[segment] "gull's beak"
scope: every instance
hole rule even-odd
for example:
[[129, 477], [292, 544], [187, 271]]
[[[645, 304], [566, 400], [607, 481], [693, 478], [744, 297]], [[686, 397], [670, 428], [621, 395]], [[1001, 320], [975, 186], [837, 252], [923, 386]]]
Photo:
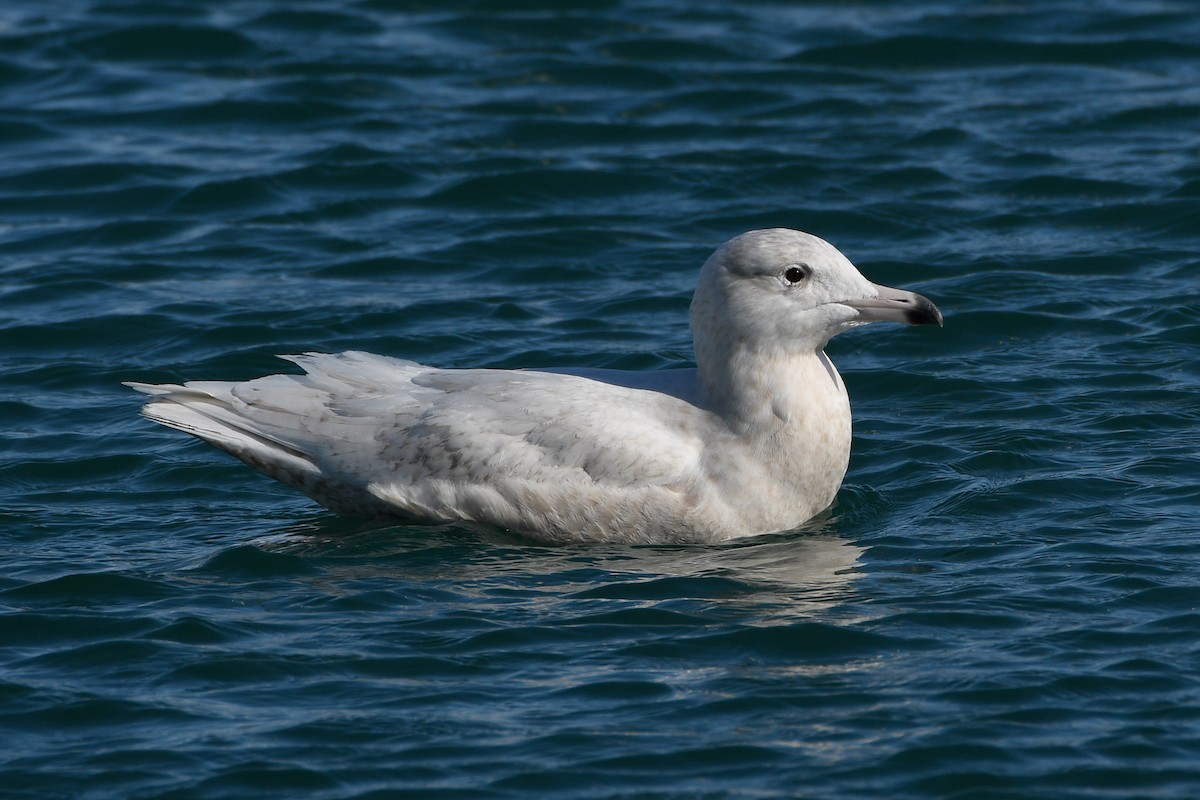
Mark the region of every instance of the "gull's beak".
[[876, 297], [844, 301], [843, 304], [858, 311], [859, 316], [856, 322], [891, 321], [914, 325], [935, 324], [943, 326], [943, 317], [936, 305], [927, 298], [917, 293], [873, 284], [878, 293]]

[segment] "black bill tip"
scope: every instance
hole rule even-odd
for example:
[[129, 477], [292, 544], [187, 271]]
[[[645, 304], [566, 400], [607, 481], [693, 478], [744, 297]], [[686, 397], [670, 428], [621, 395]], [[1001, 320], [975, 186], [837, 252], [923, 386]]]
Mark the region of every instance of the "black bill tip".
[[912, 325], [920, 325], [935, 324], [940, 327], [944, 326], [943, 315], [935, 304], [927, 298], [918, 294], [914, 294], [912, 300], [912, 307], [905, 312], [905, 323]]

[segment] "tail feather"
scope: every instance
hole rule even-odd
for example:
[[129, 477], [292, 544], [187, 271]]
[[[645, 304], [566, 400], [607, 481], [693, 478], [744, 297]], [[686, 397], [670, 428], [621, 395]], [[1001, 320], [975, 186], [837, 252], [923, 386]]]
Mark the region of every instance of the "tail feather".
[[295, 485], [295, 479], [303, 477], [309, 480], [320, 474], [320, 470], [309, 456], [291, 444], [237, 413], [230, 403], [191, 384], [183, 385], [170, 384], [156, 385], [128, 382], [127, 386], [152, 397], [141, 410], [144, 416], [163, 425], [194, 435], [285, 482]]
[[284, 357], [302, 366], [307, 374], [271, 375], [244, 382], [192, 381], [182, 384], [156, 385], [132, 382], [124, 384], [150, 397], [141, 412], [151, 420], [195, 436], [227, 452], [253, 468], [303, 492], [332, 510], [355, 516], [379, 516], [396, 512], [371, 493], [368, 479], [344, 468], [348, 457], [374, 446], [370, 436], [363, 436], [363, 416], [343, 410], [343, 401], [396, 391], [420, 368], [415, 363], [350, 351], [340, 355], [311, 354]]

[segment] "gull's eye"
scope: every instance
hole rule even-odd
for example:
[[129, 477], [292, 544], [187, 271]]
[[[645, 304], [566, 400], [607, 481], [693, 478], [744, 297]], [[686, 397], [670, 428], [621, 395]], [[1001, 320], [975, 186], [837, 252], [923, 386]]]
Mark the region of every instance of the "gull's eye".
[[795, 265], [786, 269], [784, 273], [784, 277], [786, 281], [792, 284], [796, 284], [804, 280], [809, 274], [807, 267], [800, 265]]

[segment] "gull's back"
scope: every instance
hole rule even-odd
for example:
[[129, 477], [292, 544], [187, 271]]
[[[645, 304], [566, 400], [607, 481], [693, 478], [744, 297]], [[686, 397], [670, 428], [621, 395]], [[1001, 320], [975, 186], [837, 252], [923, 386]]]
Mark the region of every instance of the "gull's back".
[[513, 529], [554, 541], [614, 539], [640, 541], [715, 539], [715, 520], [704, 519], [705, 443], [720, 435], [720, 420], [664, 389], [687, 392], [689, 369], [654, 374], [599, 370], [596, 379], [563, 372], [491, 370], [442, 370], [366, 353], [350, 352], [337, 355], [315, 354], [290, 358], [305, 369], [305, 375], [275, 375], [241, 383], [193, 381], [183, 385], [135, 386], [153, 396], [144, 413], [151, 419], [196, 435], [342, 514], [483, 523]]

